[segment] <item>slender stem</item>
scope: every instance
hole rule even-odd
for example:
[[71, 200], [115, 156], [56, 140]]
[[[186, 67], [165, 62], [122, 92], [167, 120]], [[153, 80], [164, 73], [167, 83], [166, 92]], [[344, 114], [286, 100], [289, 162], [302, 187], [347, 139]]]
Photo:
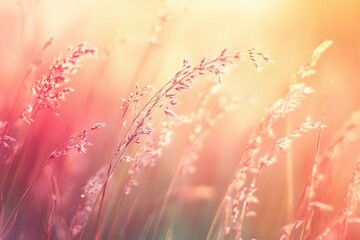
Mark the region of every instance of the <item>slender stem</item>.
[[[287, 194], [287, 221], [290, 222], [293, 216], [294, 212], [294, 183], [293, 166], [294, 162], [293, 155], [293, 149], [291, 144], [287, 149], [286, 154], [286, 160], [285, 164], [286, 164], [286, 180]], [[287, 135], [291, 134], [292, 124], [292, 120], [291, 116], [288, 116], [286, 120], [286, 135]]]
[[16, 212], [17, 212], [26, 196], [27, 196], [29, 192], [37, 181], [41, 175], [41, 174], [46, 166], [49, 164], [50, 160], [49, 158], [44, 164], [37, 174], [34, 179], [30, 184], [21, 197], [14, 208], [11, 212], [3, 226], [1, 231], [0, 233], [0, 237], [4, 232], [4, 230], [6, 230], [7, 225], [10, 223]]
[[316, 151], [313, 169], [312, 170], [311, 180], [310, 187], [308, 193], [308, 199], [306, 207], [307, 208], [306, 210], [304, 222], [304, 227], [302, 228], [301, 235], [301, 239], [305, 239], [305, 238], [309, 237], [309, 232], [311, 225], [311, 221], [313, 217], [314, 213], [313, 209], [310, 205], [313, 200], [315, 188], [315, 183], [316, 175], [318, 172], [318, 168], [320, 153], [320, 147], [322, 132], [323, 127], [325, 118], [326, 106], [326, 102], [325, 104], [321, 121], [321, 125], [319, 129], [317, 141], [316, 146]]
[[171, 193], [180, 174], [182, 168], [182, 164], [179, 164], [176, 170], [165, 195], [163, 203], [162, 203], [159, 215], [157, 218], [153, 233], [151, 239], [154, 240], [156, 239], [156, 235], [158, 231], [160, 224], [161, 219], [164, 213], [168, 202], [170, 198]]
[[222, 206], [224, 205], [225, 201], [224, 197], [218, 207], [213, 219], [207, 235], [206, 240], [210, 240], [213, 239], [212, 236], [212, 234], [215, 228], [215, 226], [221, 214]]

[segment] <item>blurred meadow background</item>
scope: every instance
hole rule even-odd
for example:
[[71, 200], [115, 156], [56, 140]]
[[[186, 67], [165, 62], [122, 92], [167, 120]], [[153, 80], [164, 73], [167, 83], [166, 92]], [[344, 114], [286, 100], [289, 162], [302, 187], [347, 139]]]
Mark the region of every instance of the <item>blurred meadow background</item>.
[[[342, 239], [358, 239], [360, 232], [356, 229], [359, 220], [354, 217], [340, 235], [330, 235], [339, 218], [345, 210], [344, 199], [355, 201], [352, 214], [356, 215], [356, 206], [360, 194], [352, 177], [359, 156], [357, 120], [345, 131], [338, 133], [350, 116], [360, 108], [360, 27], [360, 2], [353, 0], [336, 1], [234, 0], [143, 1], [99, 0], [76, 1], [64, 0], [1, 0], [0, 8], [0, 140], [9, 144], [0, 146], [1, 206], [1, 237], [8, 239], [240, 239], [279, 239], [286, 225], [296, 221], [312, 173], [315, 160], [336, 148], [336, 156], [331, 163], [332, 177], [318, 192], [332, 190], [318, 205], [322, 204], [316, 219], [311, 218], [310, 227], [285, 239]], [[199, 100], [211, 81], [211, 77], [201, 77], [189, 90], [176, 97], [180, 104], [171, 106], [171, 114], [161, 108], [153, 114], [151, 121], [155, 133], [160, 133], [164, 126], [163, 121], [174, 124], [169, 145], [164, 147], [154, 163], [142, 167], [136, 177], [138, 183], [127, 195], [123, 190], [128, 172], [135, 163], [122, 159], [111, 176], [104, 170], [101, 174], [109, 176], [109, 181], [101, 180], [97, 190], [90, 192], [99, 200], [86, 208], [91, 217], [80, 226], [74, 226], [74, 219], [87, 196], [85, 185], [114, 159], [114, 152], [125, 132], [119, 131], [123, 123], [121, 106], [131, 93], [148, 84], [159, 90], [182, 68], [184, 58], [196, 67], [204, 57], [211, 59], [216, 58], [226, 47], [228, 55], [254, 48], [274, 60], [270, 65], [261, 59], [259, 63], [263, 70], [257, 72], [251, 60], [237, 61], [238, 66], [229, 68], [222, 77], [220, 91], [212, 95], [204, 111], [209, 113], [219, 105], [220, 111], [210, 123], [193, 115]], [[261, 170], [256, 183], [256, 199], [250, 208], [257, 215], [248, 217], [233, 229], [241, 235], [226, 234], [224, 202], [250, 138], [274, 102], [285, 95], [299, 68], [309, 62], [315, 48], [327, 38], [334, 43], [321, 57], [316, 66], [316, 74], [302, 81], [315, 92], [305, 98], [299, 107], [274, 125], [275, 138], [288, 135], [308, 116], [321, 124], [320, 129], [305, 134], [278, 155], [278, 162]], [[33, 97], [32, 86], [47, 73], [55, 58], [67, 54], [67, 48], [87, 41], [87, 46], [96, 48], [95, 56], [84, 59], [79, 70], [66, 85], [74, 89], [55, 111], [48, 109], [38, 111], [30, 124], [19, 117]], [[71, 136], [82, 132], [87, 126], [91, 145], [83, 155], [74, 149], [55, 158], [49, 158], [53, 152], [64, 148]], [[178, 174], [177, 168], [188, 152], [195, 155], [194, 172]], [[131, 143], [125, 153], [132, 158], [152, 135], [142, 138], [139, 144]], [[172, 112], [179, 116], [189, 116], [194, 122], [171, 123]], [[198, 144], [188, 140], [199, 124], [203, 127]], [[97, 122], [106, 123], [99, 129], [89, 130]], [[106, 195], [98, 191], [105, 182]], [[355, 200], [347, 193], [351, 184]], [[5, 140], [7, 135], [16, 141]], [[264, 142], [265, 149], [272, 145]]]

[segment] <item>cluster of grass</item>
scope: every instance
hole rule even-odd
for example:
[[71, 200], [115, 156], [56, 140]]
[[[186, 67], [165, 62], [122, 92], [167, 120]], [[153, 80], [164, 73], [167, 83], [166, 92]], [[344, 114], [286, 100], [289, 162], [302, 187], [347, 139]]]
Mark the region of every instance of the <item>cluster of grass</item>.
[[[113, 121], [107, 123], [101, 115], [88, 117], [87, 111], [98, 95], [93, 94], [98, 86], [93, 82], [82, 82], [88, 90], [79, 93], [75, 82], [80, 81], [78, 73], [88, 72], [87, 78], [100, 76], [113, 53], [81, 43], [58, 55], [49, 65], [44, 61], [46, 53], [53, 44], [52, 38], [44, 44], [20, 81], [14, 83], [14, 93], [9, 93], [8, 104], [0, 113], [0, 239], [258, 239], [357, 239], [360, 235], [357, 229], [359, 223], [358, 208], [360, 197], [360, 160], [353, 160], [352, 173], [345, 181], [338, 165], [347, 157], [343, 150], [358, 143], [360, 114], [356, 111], [325, 147], [322, 143], [327, 126], [327, 108], [325, 103], [319, 120], [313, 120], [308, 116], [294, 122], [292, 116], [315, 91], [305, 80], [315, 74], [315, 68], [322, 54], [332, 45], [332, 41], [326, 40], [316, 48], [309, 62], [293, 74], [288, 90], [266, 110], [256, 129], [249, 131], [245, 147], [238, 150], [237, 165], [230, 171], [216, 173], [228, 176], [229, 181], [218, 189], [216, 184], [194, 184], [191, 179], [195, 176], [209, 175], [207, 166], [197, 164], [203, 157], [202, 152], [210, 151], [206, 144], [207, 137], [215, 127], [225, 128], [220, 122], [239, 108], [239, 98], [222, 94], [222, 86], [227, 84], [224, 74], [248, 61], [259, 71], [268, 63], [272, 62], [270, 57], [254, 48], [234, 53], [226, 49], [213, 58], [205, 58], [192, 65], [189, 60], [184, 60], [179, 70], [161, 86], [142, 85], [140, 77], [146, 62], [157, 44], [167, 17], [161, 16], [152, 29], [144, 55], [130, 80], [130, 90], [121, 90], [115, 105], [110, 105]], [[311, 173], [302, 176], [305, 185], [296, 184], [292, 143], [305, 141], [305, 134], [316, 142], [304, 162], [312, 163]], [[274, 182], [261, 183], [263, 174], [274, 171], [274, 165], [284, 165], [286, 191], [283, 209], [274, 209], [266, 201], [281, 192]], [[269, 222], [271, 232], [261, 233], [262, 210], [275, 218], [284, 211], [288, 217], [281, 218], [281, 225]], [[73, 104], [82, 108], [70, 113], [61, 112], [64, 104]], [[231, 135], [227, 141], [236, 141], [238, 136]], [[71, 97], [76, 94], [83, 95], [84, 99]], [[213, 156], [207, 155], [210, 167]], [[225, 159], [219, 169], [228, 163]], [[93, 69], [85, 68], [92, 63]]]

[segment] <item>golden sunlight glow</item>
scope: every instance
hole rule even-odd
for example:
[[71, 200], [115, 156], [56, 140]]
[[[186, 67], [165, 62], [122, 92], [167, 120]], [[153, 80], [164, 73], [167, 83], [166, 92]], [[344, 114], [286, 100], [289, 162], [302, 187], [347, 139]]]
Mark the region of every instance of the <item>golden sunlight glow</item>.
[[360, 29], [359, 25], [360, 1], [351, 0], [77, 0], [0, 0], [0, 239], [159, 239], [212, 239], [216, 240], [255, 239], [360, 239], [360, 111]]

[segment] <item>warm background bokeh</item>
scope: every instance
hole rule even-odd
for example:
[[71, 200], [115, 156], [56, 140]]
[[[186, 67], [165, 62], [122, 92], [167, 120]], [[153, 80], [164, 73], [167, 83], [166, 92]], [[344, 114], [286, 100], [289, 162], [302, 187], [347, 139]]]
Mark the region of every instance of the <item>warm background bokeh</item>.
[[[256, 72], [250, 63], [244, 62], [223, 78], [222, 94], [239, 97], [245, 100], [237, 109], [224, 117], [206, 139], [197, 164], [197, 172], [188, 180], [192, 186], [205, 185], [215, 192], [204, 202], [189, 202], [177, 220], [184, 230], [178, 230], [178, 239], [201, 239], [205, 236], [217, 205], [222, 197], [231, 178], [235, 167], [242, 154], [246, 140], [257, 125], [267, 108], [285, 92], [292, 79], [291, 75], [309, 60], [314, 48], [325, 39], [332, 39], [335, 44], [324, 54], [317, 67], [317, 74], [306, 81], [316, 91], [294, 115], [285, 123], [293, 127], [308, 115], [320, 120], [326, 104], [325, 128], [322, 138], [322, 150], [352, 112], [360, 107], [360, 69], [358, 65], [360, 61], [360, 2], [355, 0], [334, 1], [236, 0], [141, 1], [99, 0], [74, 1], [70, 0], [5, 0], [0, 2], [0, 121], [8, 121], [10, 110], [16, 101], [15, 115], [23, 109], [33, 81], [46, 72], [54, 57], [66, 51], [67, 47], [85, 41], [98, 48], [101, 56], [100, 60], [86, 60], [82, 69], [72, 79], [71, 85], [76, 91], [69, 95], [59, 110], [59, 118], [50, 111], [39, 113], [27, 150], [26, 168], [36, 168], [31, 159], [41, 159], [63, 144], [70, 135], [98, 121], [106, 122], [107, 127], [92, 137], [93, 146], [86, 155], [77, 156], [75, 161], [58, 165], [76, 173], [68, 186], [71, 194], [82, 186], [111, 155], [121, 100], [133, 88], [135, 81], [142, 85], [151, 84], [158, 88], [172, 77], [180, 67], [183, 59], [188, 58], [195, 64], [205, 57], [213, 57], [226, 47], [233, 52], [256, 47], [267, 53], [274, 60], [273, 64], [264, 66], [264, 71]], [[316, 133], [311, 133], [295, 143], [292, 149], [294, 180], [293, 202], [289, 204], [287, 196], [284, 157], [279, 163], [264, 171], [259, 181], [259, 203], [256, 207], [258, 215], [246, 229], [253, 238], [272, 239], [278, 236], [280, 230], [288, 221], [310, 173], [316, 149]], [[176, 164], [170, 160], [177, 157], [176, 149], [186, 144], [185, 136], [178, 134], [175, 139], [176, 143], [167, 149], [158, 168], [149, 174], [148, 181], [154, 180], [154, 189], [162, 192], [167, 186]], [[346, 162], [339, 164], [339, 182], [347, 182], [355, 159], [359, 153], [356, 147], [343, 150]], [[34, 73], [23, 82], [29, 66], [40, 54], [44, 61]], [[179, 111], [190, 111], [192, 100], [187, 94]], [[42, 46], [50, 37], [54, 38], [52, 46], [44, 52], [40, 53]], [[334, 202], [340, 202], [345, 190], [339, 187], [338, 196], [334, 196]], [[69, 220], [76, 208], [75, 204], [67, 213]], [[146, 216], [146, 210], [143, 215], [139, 214], [139, 225]], [[156, 190], [148, 199], [156, 200]], [[286, 129], [285, 125], [278, 130], [284, 133]], [[138, 231], [133, 225], [129, 231]], [[144, 202], [143, 209], [149, 208]]]

